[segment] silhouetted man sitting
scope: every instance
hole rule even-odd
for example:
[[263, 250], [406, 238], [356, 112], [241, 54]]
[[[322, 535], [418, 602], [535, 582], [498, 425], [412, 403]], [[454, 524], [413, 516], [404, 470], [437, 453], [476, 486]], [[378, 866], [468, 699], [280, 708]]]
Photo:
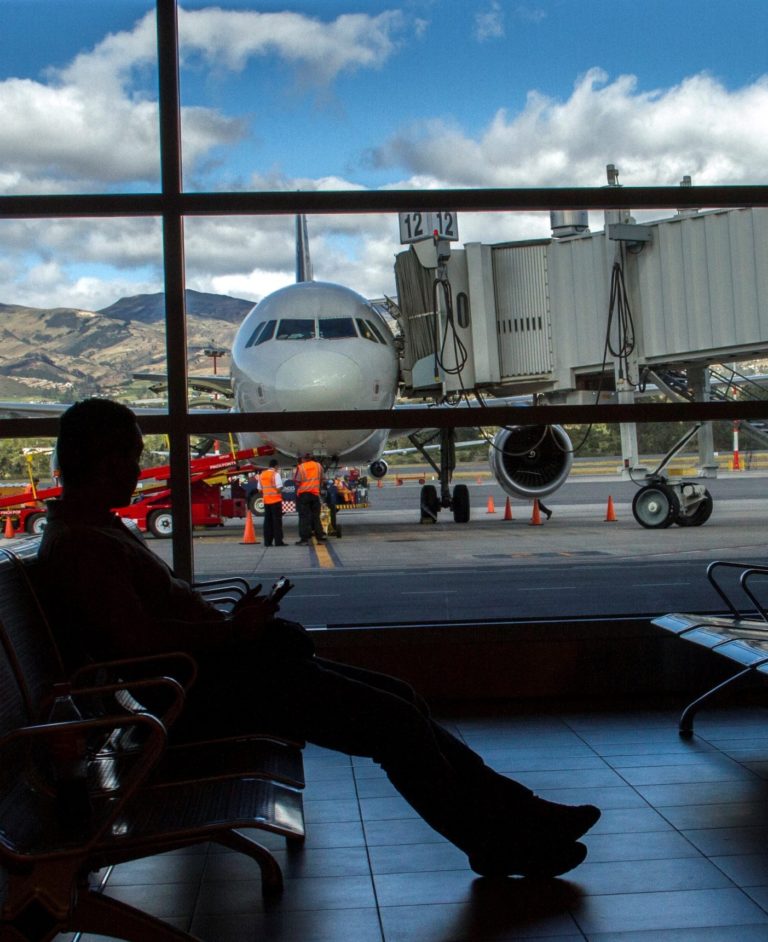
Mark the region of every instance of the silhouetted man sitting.
[[480, 757], [431, 718], [426, 704], [403, 681], [315, 657], [312, 641], [302, 627], [276, 617], [277, 604], [253, 592], [240, 602], [232, 615], [224, 615], [181, 580], [110, 510], [129, 503], [136, 485], [143, 444], [133, 411], [109, 400], [91, 399], [73, 405], [61, 417], [57, 453], [63, 487], [62, 499], [51, 503], [39, 555], [49, 590], [48, 608], [63, 650], [98, 660], [184, 649], [198, 658], [200, 673], [185, 706], [183, 724], [197, 739], [214, 731], [224, 735], [265, 730], [353, 755], [368, 756], [381, 765], [398, 791], [433, 828], [467, 853], [472, 869], [483, 875], [553, 876], [570, 870], [584, 859], [587, 850], [578, 840], [601, 816], [592, 805], [568, 806], [548, 802], [486, 766]]

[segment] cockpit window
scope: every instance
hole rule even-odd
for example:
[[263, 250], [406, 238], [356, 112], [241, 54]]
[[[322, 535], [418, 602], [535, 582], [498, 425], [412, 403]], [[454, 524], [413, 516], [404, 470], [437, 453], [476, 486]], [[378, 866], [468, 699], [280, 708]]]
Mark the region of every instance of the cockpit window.
[[369, 320], [365, 321], [372, 330], [382, 344], [386, 344], [386, 340], [382, 333], [380, 329], [375, 322]]
[[319, 334], [320, 338], [327, 339], [334, 339], [353, 338], [357, 336], [352, 318], [342, 317], [336, 318], [323, 318], [318, 321]]
[[279, 323], [276, 338], [278, 340], [303, 340], [315, 338], [315, 323], [314, 319], [282, 319]]
[[378, 343], [375, 333], [372, 331], [370, 323], [360, 318], [356, 318], [356, 321], [360, 336], [374, 343]]
[[246, 349], [254, 345], [261, 332], [262, 332], [265, 326], [266, 322], [260, 322], [253, 331], [245, 345]]
[[276, 322], [275, 320], [268, 320], [261, 325], [261, 329], [257, 328], [246, 346], [262, 344], [271, 339], [274, 333]]

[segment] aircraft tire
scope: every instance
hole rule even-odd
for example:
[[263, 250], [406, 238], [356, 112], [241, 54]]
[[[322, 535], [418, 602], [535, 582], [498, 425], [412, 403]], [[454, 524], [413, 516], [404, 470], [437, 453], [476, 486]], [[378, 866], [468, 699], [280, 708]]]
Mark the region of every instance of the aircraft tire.
[[653, 529], [669, 527], [677, 518], [680, 510], [678, 498], [672, 489], [663, 484], [654, 484], [643, 487], [636, 492], [632, 505], [632, 512], [637, 522], [643, 527]]
[[457, 484], [454, 488], [453, 492], [452, 505], [454, 521], [461, 524], [469, 522], [470, 516], [470, 502], [468, 485], [463, 484]]
[[148, 518], [147, 523], [147, 527], [154, 537], [161, 539], [170, 538], [173, 532], [173, 519], [170, 511], [158, 510], [152, 513]]

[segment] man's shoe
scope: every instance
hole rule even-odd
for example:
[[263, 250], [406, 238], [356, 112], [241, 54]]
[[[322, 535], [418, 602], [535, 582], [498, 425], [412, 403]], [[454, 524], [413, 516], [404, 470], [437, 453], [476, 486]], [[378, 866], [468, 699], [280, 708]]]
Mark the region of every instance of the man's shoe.
[[296, 541], [295, 545], [304, 546], [305, 546], [309, 545], [307, 540], [299, 540], [297, 541]]
[[526, 828], [534, 838], [538, 835], [545, 839], [549, 836], [553, 839], [565, 841], [576, 841], [597, 823], [601, 815], [600, 809], [590, 804], [580, 805], [568, 805], [554, 802], [535, 796], [529, 802], [520, 806], [520, 816], [525, 822]]
[[278, 542], [280, 543], [276, 543], [275, 546], [282, 547], [286, 546], [287, 544], [284, 542]]
[[558, 876], [571, 870], [583, 862], [587, 855], [587, 847], [581, 843], [576, 842], [553, 845], [545, 845], [528, 851], [502, 846], [482, 849], [469, 855], [470, 868], [479, 875], [489, 877], [512, 876], [547, 878]]

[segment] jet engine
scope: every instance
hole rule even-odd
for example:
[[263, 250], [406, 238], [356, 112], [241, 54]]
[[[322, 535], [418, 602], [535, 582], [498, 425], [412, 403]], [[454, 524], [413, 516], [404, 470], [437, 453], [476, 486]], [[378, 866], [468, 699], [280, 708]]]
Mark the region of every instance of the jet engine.
[[511, 496], [527, 499], [539, 498], [553, 493], [566, 481], [573, 462], [573, 447], [568, 435], [560, 425], [532, 425], [528, 426], [514, 426], [501, 429], [495, 436], [490, 449], [489, 460], [492, 472], [503, 489]]
[[370, 463], [369, 470], [372, 477], [376, 479], [384, 478], [388, 470], [388, 463], [383, 459], [378, 459]]

